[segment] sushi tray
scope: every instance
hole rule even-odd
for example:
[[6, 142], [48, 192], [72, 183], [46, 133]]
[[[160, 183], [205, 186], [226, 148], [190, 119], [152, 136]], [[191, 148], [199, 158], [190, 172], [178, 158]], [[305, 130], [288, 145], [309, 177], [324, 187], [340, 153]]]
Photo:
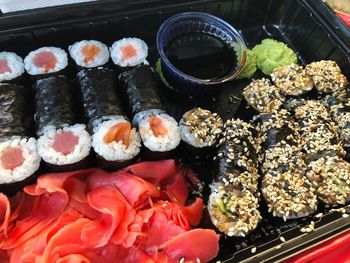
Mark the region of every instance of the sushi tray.
[[350, 30], [322, 0], [252, 0], [130, 1], [106, 0], [10, 13], [0, 15], [0, 262], [281, 262], [350, 230]]

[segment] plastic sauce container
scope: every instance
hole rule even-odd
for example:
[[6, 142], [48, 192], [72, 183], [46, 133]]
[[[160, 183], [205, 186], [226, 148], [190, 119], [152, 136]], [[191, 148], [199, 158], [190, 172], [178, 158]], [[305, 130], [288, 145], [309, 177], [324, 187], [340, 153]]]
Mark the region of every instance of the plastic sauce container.
[[175, 15], [164, 22], [158, 30], [156, 42], [161, 61], [161, 66], [163, 75], [170, 85], [177, 92], [185, 96], [207, 96], [213, 94], [217, 90], [218, 84], [233, 80], [244, 68], [246, 62], [247, 50], [243, 39], [239, 32], [226, 22], [217, 17], [209, 14], [197, 12], [189, 12]]

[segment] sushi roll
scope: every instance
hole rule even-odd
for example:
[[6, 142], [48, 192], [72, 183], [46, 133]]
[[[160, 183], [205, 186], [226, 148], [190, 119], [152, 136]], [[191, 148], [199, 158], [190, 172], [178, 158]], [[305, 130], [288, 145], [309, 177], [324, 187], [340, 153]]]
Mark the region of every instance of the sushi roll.
[[180, 131], [177, 123], [175, 119], [166, 113], [164, 107], [156, 90], [158, 82], [156, 81], [155, 74], [149, 65], [141, 65], [123, 73], [119, 76], [122, 88], [129, 106], [130, 113], [133, 118], [132, 122], [134, 126], [138, 128], [144, 146], [143, 151], [143, 158], [151, 160], [168, 158], [172, 156], [175, 150], [180, 143], [181, 139]]
[[13, 84], [0, 84], [0, 191], [11, 195], [15, 193], [25, 185], [32, 182], [33, 179], [40, 166], [41, 159], [37, 152], [37, 142], [35, 138], [31, 137], [30, 131], [28, 129], [27, 123], [30, 116], [27, 115], [26, 106], [25, 87]]
[[187, 154], [187, 156], [191, 156], [195, 159], [206, 159], [211, 156], [211, 153], [215, 146], [221, 134], [223, 125], [223, 121], [217, 113], [213, 113], [207, 110], [200, 108], [194, 108], [183, 115], [179, 123], [179, 125], [181, 136], [184, 146], [184, 150]]
[[146, 43], [142, 40], [138, 38], [124, 38], [114, 42], [110, 48], [110, 55], [113, 62], [116, 66], [118, 71], [122, 72], [138, 65], [147, 64], [149, 63], [146, 60], [148, 53], [148, 47]]
[[217, 229], [222, 233], [230, 237], [234, 236], [239, 237], [244, 237], [255, 229], [258, 225], [261, 219], [261, 216], [259, 210], [259, 200], [248, 190], [226, 186], [224, 182], [219, 181], [212, 184], [211, 187], [211, 193], [209, 197], [207, 208], [212, 222]]
[[0, 82], [8, 82], [20, 84], [20, 79], [24, 72], [24, 66], [23, 59], [16, 54], [12, 52], [7, 52], [3, 51], [5, 52], [0, 52]]
[[316, 190], [316, 194], [321, 201], [329, 205], [339, 205], [349, 201], [349, 181], [350, 166], [343, 158], [345, 153], [336, 133], [336, 129], [327, 110], [321, 101], [309, 100], [302, 105], [296, 108], [295, 113], [296, 118], [302, 127], [300, 132], [303, 137], [303, 148], [306, 153], [306, 162], [308, 166], [306, 175]]
[[56, 47], [43, 47], [36, 50], [32, 51], [25, 57], [24, 62], [24, 67], [28, 74], [32, 76], [34, 80], [39, 79], [43, 77], [47, 77], [49, 75], [57, 75], [62, 73], [66, 68], [68, 64], [68, 58], [67, 54], [63, 49]]
[[260, 152], [259, 160], [263, 177], [261, 187], [262, 194], [268, 206], [268, 210], [274, 216], [282, 218], [284, 220], [308, 216], [317, 210], [317, 199], [315, 192], [306, 176], [307, 166], [304, 160], [304, 155], [301, 149], [301, 139], [298, 133], [299, 126], [293, 120], [290, 114], [285, 110], [281, 110], [270, 114], [261, 114], [254, 119], [259, 135], [259, 142], [263, 151]]
[[295, 116], [298, 121], [301, 128], [300, 131], [303, 137], [303, 148], [306, 154], [306, 162], [308, 163], [322, 157], [327, 157], [336, 156], [343, 157], [345, 156], [345, 152], [339, 139], [334, 125], [326, 108], [320, 101], [314, 100], [308, 100], [302, 105], [301, 105], [295, 109]]
[[98, 158], [98, 164], [105, 169], [110, 170], [115, 170], [120, 168], [126, 166], [136, 159], [140, 151], [140, 136], [136, 129], [132, 127], [121, 106], [121, 102], [117, 90], [117, 79], [113, 71], [109, 69], [99, 68], [80, 71], [77, 75], [77, 80], [79, 84], [86, 120], [89, 126], [89, 129], [92, 134], [92, 146]]
[[75, 43], [68, 48], [70, 55], [79, 69], [88, 68], [93, 68], [103, 66], [108, 63], [109, 59], [109, 51], [107, 46], [103, 43], [99, 41], [95, 40], [83, 40]]
[[310, 163], [308, 171], [307, 176], [310, 180], [316, 189], [318, 194], [318, 198], [325, 204], [338, 205], [344, 205], [350, 202], [350, 164], [346, 161], [336, 156], [335, 157], [321, 158], [314, 162]]
[[216, 169], [213, 182], [210, 186], [211, 191], [208, 202], [207, 208], [212, 223], [219, 231], [228, 236], [245, 236], [254, 230], [262, 218], [259, 211], [258, 168], [257, 152], [254, 136], [255, 131], [251, 125], [238, 119], [238, 120], [228, 119], [224, 126], [223, 136], [218, 145], [218, 153], [214, 158], [216, 162]]
[[306, 93], [313, 88], [313, 83], [310, 77], [306, 73], [302, 66], [295, 64], [289, 64], [291, 65], [282, 66], [277, 68], [272, 72], [271, 77], [275, 85], [281, 90], [282, 94], [292, 96], [298, 96]]
[[53, 171], [67, 171], [82, 168], [88, 166], [88, 158], [91, 146], [91, 138], [84, 124], [79, 123], [74, 107], [73, 92], [73, 82], [64, 76], [51, 76], [37, 81], [34, 86], [36, 107], [35, 118], [37, 129], [38, 142], [37, 144], [38, 152], [48, 168]]
[[247, 103], [256, 110], [261, 113], [270, 113], [281, 108], [285, 100], [285, 96], [281, 92], [281, 90], [271, 83], [270, 79], [262, 78], [263, 79], [254, 80], [246, 87], [245, 87], [243, 91], [243, 95]]
[[345, 89], [348, 83], [346, 77], [342, 74], [341, 70], [338, 65], [334, 61], [326, 60], [322, 60], [320, 61], [311, 63], [307, 65], [305, 69], [307, 74], [311, 77], [314, 85], [317, 90], [322, 93], [338, 93]]

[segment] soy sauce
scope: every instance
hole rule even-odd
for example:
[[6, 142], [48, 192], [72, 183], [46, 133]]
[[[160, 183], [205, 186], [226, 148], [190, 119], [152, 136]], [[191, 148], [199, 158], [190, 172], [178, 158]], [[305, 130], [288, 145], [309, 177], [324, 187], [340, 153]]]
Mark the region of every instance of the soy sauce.
[[204, 33], [187, 33], [179, 36], [172, 40], [166, 48], [165, 53], [170, 62], [179, 70], [188, 75], [201, 79], [211, 79], [223, 77], [231, 70], [235, 68], [237, 63], [237, 56], [235, 50], [222, 40], [220, 38]]

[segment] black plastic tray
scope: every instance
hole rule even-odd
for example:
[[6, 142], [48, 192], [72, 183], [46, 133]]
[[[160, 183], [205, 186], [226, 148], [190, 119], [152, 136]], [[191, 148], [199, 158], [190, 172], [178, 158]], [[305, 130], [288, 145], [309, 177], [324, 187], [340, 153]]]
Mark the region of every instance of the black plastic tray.
[[[138, 0], [128, 1], [109, 0], [68, 6], [61, 6], [0, 15], [0, 45], [2, 50], [13, 51], [24, 57], [29, 51], [45, 45], [59, 46], [66, 49], [73, 42], [84, 39], [98, 39], [109, 45], [115, 40], [129, 36], [141, 37], [150, 45], [150, 61], [152, 65], [158, 57], [155, 47], [155, 35], [162, 21], [175, 14], [186, 11], [199, 11], [214, 14], [226, 20], [243, 33], [247, 45], [251, 47], [266, 37], [271, 37], [285, 42], [297, 52], [300, 60], [303, 64], [320, 59], [332, 59], [338, 63], [347, 77], [350, 78], [350, 31], [326, 4], [319, 0], [204, 0], [194, 1]], [[257, 230], [247, 237], [222, 240], [220, 254], [217, 260], [235, 262], [246, 262], [281, 261], [350, 229], [350, 217], [346, 218], [339, 212], [328, 212], [328, 208], [320, 207], [320, 211], [326, 214], [320, 218], [309, 218], [284, 222], [273, 217], [265, 211], [266, 207], [262, 204], [264, 219]], [[241, 99], [241, 90], [248, 82], [243, 80], [225, 84], [218, 95], [205, 101], [170, 99], [164, 88], [163, 98], [171, 114], [178, 119], [184, 111], [196, 105], [217, 110], [224, 118], [237, 117], [249, 119], [250, 115]], [[316, 222], [315, 231], [308, 234], [301, 233], [299, 228], [307, 224], [312, 220]], [[210, 181], [210, 166], [193, 166]], [[280, 241], [282, 235], [287, 242]]]

